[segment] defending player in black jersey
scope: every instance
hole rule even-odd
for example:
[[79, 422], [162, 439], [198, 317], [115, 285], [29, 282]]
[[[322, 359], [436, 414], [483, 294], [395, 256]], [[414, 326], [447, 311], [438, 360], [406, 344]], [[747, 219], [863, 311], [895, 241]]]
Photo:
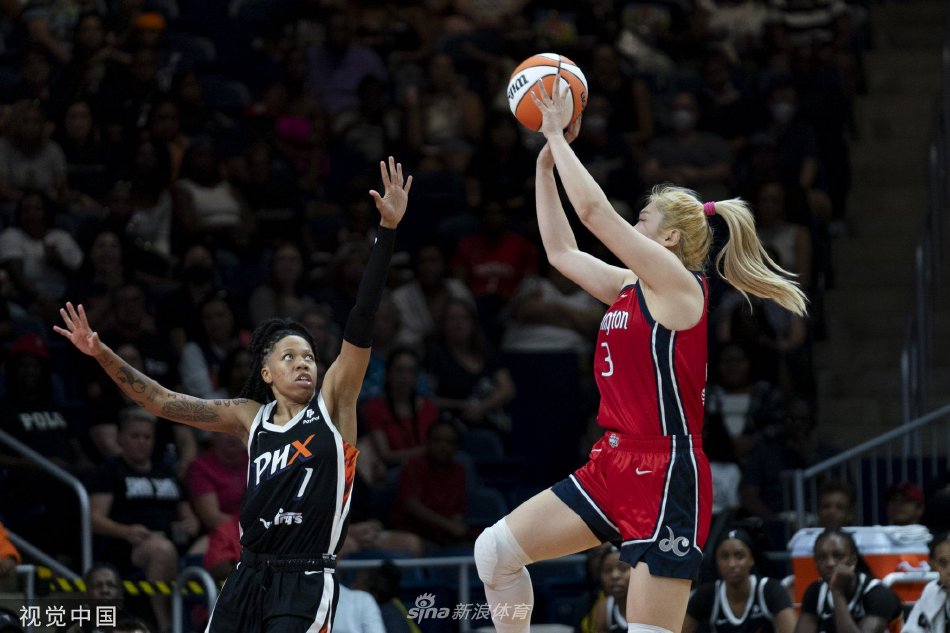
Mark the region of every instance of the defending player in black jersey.
[[387, 276], [397, 226], [404, 214], [412, 181], [403, 177], [402, 167], [390, 156], [388, 164], [380, 162], [385, 195], [370, 191], [381, 217], [376, 241], [361, 282], [356, 302], [349, 315], [339, 356], [329, 367], [318, 393], [316, 360], [310, 335], [304, 326], [290, 320], [269, 320], [257, 327], [251, 346], [255, 369], [237, 400], [206, 400], [172, 392], [128, 365], [103, 343], [89, 325], [83, 307], [68, 303], [60, 312], [66, 327], [53, 327], [81, 351], [94, 357], [126, 395], [153, 414], [204, 430], [233, 433], [247, 442], [250, 459], [247, 486], [240, 513], [242, 557], [219, 595], [207, 630], [214, 633], [331, 631], [339, 587], [334, 579], [335, 555], [345, 538], [356, 459], [356, 402], [369, 360], [373, 322]]
[[700, 585], [690, 598], [682, 633], [693, 633], [698, 630], [714, 633], [793, 633], [796, 619], [790, 596], [779, 580], [753, 574], [756, 561], [754, 553], [757, 549], [751, 536], [744, 529], [734, 529], [726, 532], [715, 548], [714, 553], [720, 579]]

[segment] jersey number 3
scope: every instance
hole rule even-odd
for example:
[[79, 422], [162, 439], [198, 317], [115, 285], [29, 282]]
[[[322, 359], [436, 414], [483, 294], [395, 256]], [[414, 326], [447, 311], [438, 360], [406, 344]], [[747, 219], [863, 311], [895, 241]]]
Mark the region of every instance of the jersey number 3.
[[601, 342], [601, 347], [605, 348], [605, 359], [604, 359], [607, 364], [607, 370], [601, 372], [601, 376], [606, 377], [612, 376], [614, 372], [614, 367], [610, 352], [609, 347], [607, 342]]

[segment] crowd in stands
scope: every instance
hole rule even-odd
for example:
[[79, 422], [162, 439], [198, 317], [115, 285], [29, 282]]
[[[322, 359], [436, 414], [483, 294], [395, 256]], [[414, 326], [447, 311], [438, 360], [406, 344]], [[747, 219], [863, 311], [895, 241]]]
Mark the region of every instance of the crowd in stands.
[[[869, 4], [860, 0], [597, 0], [422, 1], [268, 0], [14, 0], [0, 2], [0, 358], [0, 428], [83, 481], [91, 494], [97, 557], [127, 576], [170, 581], [185, 561], [202, 561], [221, 580], [237, 561], [237, 513], [248, 456], [234, 439], [191, 431], [140, 410], [51, 331], [63, 302], [83, 303], [93, 328], [126, 362], [170, 388], [204, 398], [233, 398], [252, 369], [245, 347], [253, 326], [274, 315], [297, 318], [313, 333], [322, 370], [333, 361], [374, 235], [375, 212], [365, 191], [377, 185], [380, 158], [395, 154], [415, 179], [410, 209], [399, 231], [389, 287], [376, 320], [372, 360], [360, 398], [360, 464], [345, 555], [432, 555], [464, 551], [483, 527], [580, 464], [596, 434], [591, 355], [603, 306], [552, 269], [541, 255], [533, 195], [534, 159], [543, 138], [518, 126], [503, 95], [511, 71], [523, 58], [547, 49], [569, 56], [587, 74], [590, 97], [575, 150], [620, 211], [634, 217], [651, 185], [668, 181], [693, 188], [707, 201], [740, 196], [752, 203], [760, 236], [773, 258], [796, 276], [811, 300], [807, 318], [727, 289], [711, 267], [710, 353], [705, 446], [716, 474], [714, 506], [718, 526], [748, 517], [787, 528], [779, 472], [816, 463], [837, 450], [818, 439], [813, 346], [825, 336], [823, 294], [834, 283], [833, 238], [846, 232], [853, 99], [863, 91]], [[79, 564], [72, 530], [79, 516], [75, 496], [26, 459], [4, 448], [0, 454], [0, 520], [70, 565]], [[886, 497], [894, 523], [926, 521], [924, 493], [912, 483]], [[389, 632], [398, 584], [390, 569], [359, 581], [379, 602]], [[167, 630], [168, 605], [157, 595], [148, 617]], [[813, 510], [846, 513], [855, 497], [842, 486], [843, 505]], [[934, 491], [936, 507], [947, 509], [950, 486]], [[611, 258], [579, 229], [581, 247]], [[607, 596], [619, 581], [603, 561]], [[768, 546], [782, 550], [788, 531], [777, 531]]]

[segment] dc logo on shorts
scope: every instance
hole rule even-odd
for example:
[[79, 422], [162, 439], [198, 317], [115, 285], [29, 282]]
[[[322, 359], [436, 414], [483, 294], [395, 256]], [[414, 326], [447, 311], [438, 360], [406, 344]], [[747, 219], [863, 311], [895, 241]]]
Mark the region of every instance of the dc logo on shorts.
[[619, 444], [619, 437], [616, 433], [611, 433], [608, 438], [608, 443], [611, 448], [616, 448]]
[[669, 536], [659, 541], [658, 546], [661, 551], [666, 552], [672, 551], [676, 556], [683, 557], [688, 554], [690, 542], [688, 538], [682, 536], [676, 537], [673, 532], [671, 527], [666, 526]]

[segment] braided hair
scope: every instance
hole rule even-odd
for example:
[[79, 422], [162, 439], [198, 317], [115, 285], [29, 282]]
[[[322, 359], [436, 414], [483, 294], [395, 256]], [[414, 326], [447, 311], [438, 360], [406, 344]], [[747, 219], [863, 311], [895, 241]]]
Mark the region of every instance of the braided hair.
[[302, 337], [313, 349], [315, 345], [312, 336], [305, 326], [292, 319], [273, 318], [263, 321], [255, 328], [249, 350], [252, 356], [251, 365], [251, 372], [237, 397], [251, 399], [264, 405], [274, 399], [272, 387], [265, 382], [261, 376], [261, 372], [266, 356], [272, 351], [275, 344], [284, 337], [293, 335]]
[[830, 527], [823, 530], [816, 538], [814, 545], [814, 551], [817, 552], [819, 543], [832, 536], [837, 536], [849, 544], [856, 558], [856, 571], [866, 574], [867, 576], [874, 577], [874, 572], [861, 554], [854, 537], [852, 533], [839, 527]]

